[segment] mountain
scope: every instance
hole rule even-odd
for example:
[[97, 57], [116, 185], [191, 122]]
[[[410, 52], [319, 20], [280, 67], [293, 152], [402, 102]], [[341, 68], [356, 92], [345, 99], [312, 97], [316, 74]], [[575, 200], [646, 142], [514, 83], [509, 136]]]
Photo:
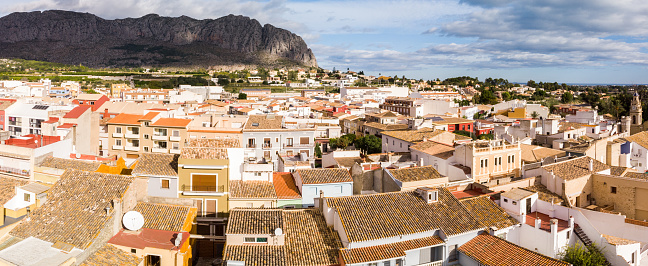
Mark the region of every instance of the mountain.
[[0, 58], [18, 58], [72, 64], [81, 64], [92, 67], [150, 66], [201, 67], [242, 64], [270, 66], [289, 63], [310, 66], [318, 66], [315, 57], [302, 38], [291, 32], [268, 24], [262, 26], [257, 20], [242, 16], [230, 15], [216, 19], [197, 20], [186, 16], [176, 17], [164, 17], [152, 14], [137, 18], [107, 20], [91, 14], [56, 10], [51, 11], [17, 12], [0, 18]]

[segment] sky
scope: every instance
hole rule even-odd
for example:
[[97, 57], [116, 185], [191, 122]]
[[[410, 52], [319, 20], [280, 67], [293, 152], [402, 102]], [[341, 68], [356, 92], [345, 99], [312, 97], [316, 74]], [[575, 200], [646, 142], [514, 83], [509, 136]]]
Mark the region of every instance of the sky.
[[395, 76], [420, 79], [443, 79], [457, 76], [505, 78], [512, 82], [536, 81], [583, 84], [648, 84], [648, 1], [642, 0], [364, 0], [357, 1], [324, 0], [242, 0], [0, 0], [0, 17], [14, 12], [57, 9], [92, 13], [106, 19], [140, 17], [151, 13], [175, 17], [183, 15], [198, 19], [213, 19], [230, 14], [242, 15], [292, 31], [302, 37], [313, 51], [321, 68], [362, 71], [366, 74]]

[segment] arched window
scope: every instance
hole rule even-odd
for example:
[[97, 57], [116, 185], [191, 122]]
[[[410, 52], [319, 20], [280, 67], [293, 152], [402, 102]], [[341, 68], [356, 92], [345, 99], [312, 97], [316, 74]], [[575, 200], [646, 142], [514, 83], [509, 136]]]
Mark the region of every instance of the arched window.
[[636, 124], [636, 116], [633, 115], [632, 118], [632, 124]]

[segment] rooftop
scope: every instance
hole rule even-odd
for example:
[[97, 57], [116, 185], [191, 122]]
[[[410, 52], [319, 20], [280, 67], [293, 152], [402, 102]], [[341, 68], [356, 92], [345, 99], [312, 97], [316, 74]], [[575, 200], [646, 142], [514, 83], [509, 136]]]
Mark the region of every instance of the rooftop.
[[563, 157], [567, 154], [565, 151], [548, 148], [539, 146], [524, 144], [520, 144], [522, 161], [526, 163], [533, 163], [538, 162], [545, 158], [557, 156], [555, 157]]
[[143, 228], [176, 232], [187, 231], [186, 227], [190, 227], [193, 220], [197, 213], [197, 209], [194, 207], [177, 205], [161, 204], [141, 202], [139, 201], [133, 210], [141, 213], [144, 218], [144, 223]]
[[467, 198], [460, 200], [461, 204], [469, 211], [471, 215], [481, 223], [484, 228], [489, 228], [493, 227], [500, 229], [510, 227], [519, 223], [516, 219], [512, 217], [504, 210], [494, 202], [487, 196], [479, 196], [477, 197]]
[[446, 177], [442, 175], [432, 166], [423, 166], [421, 167], [413, 167], [401, 169], [388, 169], [387, 171], [396, 179], [402, 182], [410, 182], [426, 180], [442, 178]]
[[424, 141], [410, 147], [411, 149], [423, 152], [442, 159], [447, 159], [453, 155], [454, 155], [454, 148], [448, 145], [439, 143], [434, 141]]
[[10, 200], [15, 196], [16, 188], [17, 187], [23, 186], [28, 184], [29, 183], [25, 180], [21, 180], [3, 177], [0, 177], [0, 205], [2, 205], [6, 203]]
[[619, 245], [627, 245], [639, 243], [641, 242], [638, 242], [622, 238], [608, 235], [603, 234], [603, 236], [607, 241], [609, 243], [616, 246]]
[[639, 179], [648, 180], [648, 174], [646, 173], [631, 172], [627, 172], [623, 177], [635, 179]]
[[229, 196], [232, 200], [232, 198], [259, 199], [276, 199], [277, 197], [273, 183], [268, 181], [251, 181], [229, 180]]
[[266, 130], [271, 129], [269, 130], [283, 129], [283, 117], [275, 115], [250, 115], [245, 125], [244, 130]]
[[527, 190], [516, 188], [512, 189], [512, 190], [502, 193], [501, 196], [514, 200], [518, 201], [531, 196], [536, 193]]
[[521, 247], [495, 236], [483, 233], [459, 247], [458, 251], [467, 256], [477, 261], [480, 265], [491, 266], [508, 266], [512, 265], [521, 266], [535, 266], [539, 265], [552, 266], [569, 266], [570, 264]]
[[298, 169], [297, 172], [301, 178], [302, 184], [311, 184], [334, 183], [349, 182], [353, 182], [352, 178], [348, 170], [343, 168], [329, 168], [325, 169]]
[[112, 199], [122, 199], [126, 191], [133, 181], [133, 177], [120, 175], [114, 175], [68, 169], [48, 192], [48, 200], [39, 208], [33, 211], [29, 221], [24, 221], [9, 232], [13, 236], [24, 238], [33, 237], [53, 243], [60, 242], [70, 244], [80, 249], [85, 249], [90, 245], [98, 233], [103, 229], [105, 224], [113, 216], [106, 214], [105, 208], [110, 207]]
[[150, 125], [150, 126], [155, 127], [186, 127], [190, 124], [192, 120], [191, 119], [171, 118], [159, 118], [158, 120], [151, 124]]
[[422, 238], [404, 241], [381, 245], [367, 247], [348, 249], [350, 248], [344, 248], [340, 249], [340, 255], [346, 264], [352, 264], [376, 261], [385, 260], [392, 258], [402, 257], [406, 255], [405, 251], [443, 244], [445, 242], [437, 236], [431, 236]]
[[552, 218], [547, 215], [543, 213], [537, 212], [531, 212], [526, 215], [526, 224], [535, 227], [535, 220], [537, 219], [541, 221], [541, 224], [540, 229], [549, 232], [551, 231], [550, 226], [550, 219], [554, 219], [558, 220], [558, 231], [561, 231], [567, 229], [569, 225], [567, 221], [556, 218]]
[[296, 199], [301, 198], [301, 194], [296, 186], [291, 172], [273, 172], [273, 183], [278, 200], [279, 199]]
[[229, 222], [227, 226], [226, 234], [274, 234], [275, 228], [284, 228], [284, 224], [282, 210], [278, 209], [235, 209], [230, 211]]
[[[598, 161], [586, 156], [578, 158], [556, 163], [546, 166], [541, 167], [549, 172], [553, 171], [554, 175], [561, 178], [565, 180], [570, 180], [579, 178], [593, 173], [600, 172], [605, 170], [610, 169], [610, 167]], [[593, 171], [589, 171], [589, 166], [590, 160], [593, 160]]]
[[87, 171], [96, 171], [102, 163], [98, 162], [93, 162], [71, 159], [66, 159], [54, 157], [46, 157], [39, 166], [46, 167], [64, 170], [67, 169], [73, 169]]
[[80, 105], [76, 107], [63, 116], [63, 118], [74, 119], [78, 118], [89, 109], [92, 107], [88, 105]]
[[[130, 231], [122, 229], [108, 241], [108, 243], [132, 248], [141, 249], [148, 247], [169, 250], [179, 250], [186, 241], [189, 241], [190, 233], [186, 232], [179, 232], [159, 230], [144, 228], [137, 231]], [[175, 246], [174, 241], [181, 234], [181, 242], [179, 246]]]
[[164, 154], [144, 153], [138, 159], [134, 168], [133, 167], [132, 175], [141, 176], [157, 176], [178, 177], [178, 159], [179, 155], [168, 154]]
[[627, 141], [636, 143], [644, 148], [648, 149], [648, 131], [644, 131], [640, 132], [625, 138]]
[[142, 115], [133, 114], [121, 113], [106, 122], [108, 124], [113, 124], [134, 125], [138, 125], [142, 124], [139, 121], [142, 116]]
[[85, 260], [80, 266], [95, 266], [112, 265], [133, 266], [137, 266], [141, 263], [143, 259], [135, 255], [122, 250], [113, 246], [114, 245], [106, 244], [98, 250]]

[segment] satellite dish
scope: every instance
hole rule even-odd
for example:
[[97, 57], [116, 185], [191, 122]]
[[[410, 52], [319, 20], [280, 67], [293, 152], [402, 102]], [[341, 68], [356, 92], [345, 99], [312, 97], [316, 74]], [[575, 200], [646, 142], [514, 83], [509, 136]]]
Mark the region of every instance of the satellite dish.
[[140, 213], [136, 211], [130, 211], [126, 213], [125, 213], [122, 219], [122, 222], [125, 228], [132, 231], [136, 231], [140, 229], [141, 229], [144, 224], [144, 218], [141, 213]]
[[275, 235], [278, 236], [279, 236], [283, 234], [283, 230], [280, 228], [276, 228], [274, 232]]

